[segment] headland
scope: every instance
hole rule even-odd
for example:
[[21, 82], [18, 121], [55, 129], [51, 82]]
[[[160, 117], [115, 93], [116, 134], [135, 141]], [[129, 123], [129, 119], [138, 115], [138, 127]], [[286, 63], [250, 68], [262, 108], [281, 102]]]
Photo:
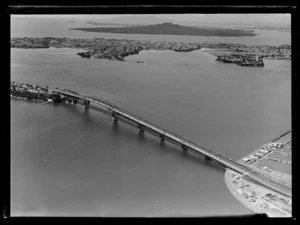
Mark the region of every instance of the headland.
[[[291, 217], [292, 209], [291, 210], [292, 198], [277, 192], [258, 183], [246, 176], [243, 176], [231, 170], [227, 169], [225, 175], [225, 181], [229, 189], [235, 197], [251, 210], [255, 213], [264, 213], [271, 217]], [[260, 147], [256, 150], [238, 161], [240, 163], [248, 167], [257, 172], [268, 176], [272, 179], [291, 187], [291, 156], [292, 152], [291, 141], [291, 132], [286, 132], [285, 134]]]
[[[126, 61], [125, 57], [130, 55], [139, 54], [140, 51], [145, 50], [170, 50], [178, 52], [188, 52], [198, 50], [202, 48], [207, 48], [219, 50], [222, 49], [224, 52], [220, 54], [211, 53], [217, 56], [217, 61], [229, 62], [227, 61], [238, 62], [242, 63], [235, 63], [241, 66], [263, 66], [263, 59], [291, 60], [291, 48], [289, 45], [271, 46], [261, 45], [249, 46], [240, 44], [228, 43], [211, 43], [207, 42], [197, 43], [170, 42], [160, 41], [151, 41], [120, 39], [109, 39], [101, 38], [87, 39], [65, 38], [43, 37], [45, 38], [31, 38], [25, 37], [23, 38], [11, 38], [11, 48], [48, 48], [52, 47], [57, 48], [71, 48], [84, 49], [85, 51], [76, 53], [81, 57], [95, 59], [105, 59], [121, 61]], [[233, 56], [229, 54], [235, 54]]]

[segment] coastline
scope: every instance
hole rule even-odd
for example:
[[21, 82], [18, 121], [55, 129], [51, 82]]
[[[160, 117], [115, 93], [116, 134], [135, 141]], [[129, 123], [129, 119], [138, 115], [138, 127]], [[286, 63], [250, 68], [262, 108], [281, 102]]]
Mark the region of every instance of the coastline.
[[[291, 208], [283, 208], [282, 204], [278, 204], [278, 202], [273, 202], [267, 199], [267, 194], [276, 195], [276, 193], [259, 185], [254, 185], [254, 184], [243, 179], [242, 175], [238, 175], [234, 172], [228, 169], [227, 169], [224, 176], [226, 185], [235, 198], [244, 205], [251, 211], [256, 214], [267, 214], [268, 217], [291, 217]], [[249, 196], [250, 192], [252, 197]], [[236, 185], [232, 184], [236, 182]], [[235, 176], [235, 178], [231, 177]]]
[[200, 42], [189, 43], [183, 42], [148, 41], [125, 40], [109, 39], [102, 38], [86, 39], [55, 38], [51, 37], [41, 38], [30, 38], [25, 37], [21, 38], [11, 38], [11, 48], [31, 48], [35, 49], [42, 48], [49, 48], [53, 47], [58, 48], [66, 48], [83, 49], [83, 52], [77, 52], [76, 54], [84, 58], [107, 59], [121, 61], [125, 61], [126, 56], [138, 54], [141, 50], [171, 50], [177, 52], [190, 52], [204, 48], [215, 49], [213, 55], [218, 56], [228, 57], [228, 54], [234, 53], [240, 55], [243, 59], [246, 55], [249, 59], [248, 55], [252, 55], [263, 58], [268, 59], [270, 58], [283, 60], [290, 59], [291, 55], [291, 48], [289, 45], [273, 46], [260, 45], [248, 46], [241, 44], [228, 43]]
[[224, 179], [227, 186], [229, 190], [235, 198], [248, 208], [250, 211], [257, 214], [264, 213], [266, 213], [261, 210], [260, 210], [252, 204], [246, 199], [244, 198], [238, 193], [237, 188], [234, 187], [231, 181], [230, 175], [231, 171], [232, 170], [226, 169], [224, 176]]
[[[261, 209], [261, 207], [257, 207], [253, 204], [251, 202], [252, 199], [245, 199], [243, 195], [242, 197], [240, 190], [233, 186], [234, 180], [230, 179], [230, 170], [226, 170], [225, 175], [225, 181], [229, 189], [234, 196], [243, 204], [247, 206], [253, 213], [258, 213], [256, 214], [263, 213], [267, 213], [265, 212], [266, 210], [265, 209]], [[270, 212], [267, 212], [268, 216], [273, 217], [277, 217], [276, 212], [274, 214], [274, 210], [277, 210], [272, 207], [270, 210]], [[25, 85], [25, 88], [31, 87], [36, 90], [40, 89], [40, 87], [35, 85], [33, 87], [32, 85], [28, 86]], [[286, 213], [281, 215], [281, 216], [288, 217], [290, 216], [288, 215]], [[252, 185], [255, 187], [252, 189], [256, 191], [257, 185]], [[245, 180], [244, 179], [243, 183], [250, 183]], [[242, 176], [238, 179], [243, 180]], [[72, 91], [71, 91], [71, 92], [75, 93]], [[278, 139], [273, 139], [276, 140]], [[262, 191], [257, 191], [260, 192]], [[272, 211], [273, 209], [273, 213]]]
[[[262, 213], [267, 214], [268, 217], [292, 217], [292, 198], [284, 195], [272, 189], [253, 181], [246, 176], [235, 172], [227, 168], [224, 176], [225, 182], [229, 190], [235, 198], [243, 204], [254, 213], [258, 214]], [[266, 163], [270, 159], [269, 155], [276, 153], [274, 157], [286, 157], [286, 155], [292, 153], [286, 153], [287, 149], [291, 151], [291, 137], [290, 135], [291, 131], [289, 131], [261, 146], [257, 149], [236, 161], [260, 173], [267, 175], [272, 179], [274, 179], [283, 184], [291, 187], [291, 179], [286, 179], [292, 174], [280, 172], [281, 161], [277, 159], [277, 168]]]

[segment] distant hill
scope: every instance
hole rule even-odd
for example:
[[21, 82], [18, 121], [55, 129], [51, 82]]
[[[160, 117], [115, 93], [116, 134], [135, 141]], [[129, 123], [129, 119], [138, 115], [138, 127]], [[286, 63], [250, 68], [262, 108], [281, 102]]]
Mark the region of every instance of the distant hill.
[[106, 27], [84, 28], [73, 28], [69, 30], [80, 30], [90, 32], [116, 33], [131, 34], [153, 34], [174, 35], [182, 35], [205, 36], [217, 36], [226, 37], [249, 36], [255, 36], [256, 34], [251, 31], [239, 30], [235, 29], [207, 28], [201, 28], [186, 26], [170, 23], [164, 23], [160, 24], [142, 26], [122, 27]]
[[[164, 22], [172, 23], [176, 23], [176, 21], [164, 18], [158, 18], [157, 16], [153, 15], [128, 15], [124, 16], [119, 16], [115, 18], [103, 19], [97, 19], [97, 17], [94, 18], [87, 22], [91, 22], [100, 23], [113, 24], [118, 25], [116, 24], [129, 26], [132, 25], [137, 26], [137, 25], [141, 26], [157, 24], [166, 23]], [[183, 24], [181, 25], [185, 25], [187, 24]]]

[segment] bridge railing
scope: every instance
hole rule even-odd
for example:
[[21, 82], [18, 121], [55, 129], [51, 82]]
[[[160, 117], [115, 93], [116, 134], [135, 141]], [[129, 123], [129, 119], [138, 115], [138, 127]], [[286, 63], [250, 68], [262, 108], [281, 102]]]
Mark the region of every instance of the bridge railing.
[[107, 105], [112, 108], [119, 109], [120, 109], [119, 106], [118, 106], [110, 101], [109, 100], [94, 96], [83, 96], [86, 98], [92, 99], [92, 100], [101, 102], [102, 103]]

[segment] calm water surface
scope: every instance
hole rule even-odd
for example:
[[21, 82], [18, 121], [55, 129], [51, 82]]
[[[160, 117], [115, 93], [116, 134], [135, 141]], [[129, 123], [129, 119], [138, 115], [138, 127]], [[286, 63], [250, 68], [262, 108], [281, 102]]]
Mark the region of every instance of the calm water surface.
[[[136, 129], [122, 123], [115, 125], [109, 117], [93, 110], [85, 111], [82, 106], [45, 104], [11, 98], [11, 211], [13, 216], [177, 216], [193, 216], [247, 214], [252, 213], [234, 198], [228, 190], [224, 181], [224, 169], [210, 162], [206, 162], [191, 153], [183, 153], [179, 148], [167, 143], [161, 144], [158, 139], [148, 134], [139, 135]], [[291, 128], [291, 63], [287, 61], [265, 61], [266, 66], [262, 68], [246, 68], [231, 64], [216, 63], [214, 56], [202, 50], [188, 53], [178, 53], [170, 51], [143, 51], [138, 55], [128, 57], [129, 60], [143, 60], [143, 64], [102, 60], [83, 59], [74, 54], [80, 50], [51, 48], [35, 50], [11, 49], [11, 80], [19, 82], [31, 83], [71, 89], [86, 95], [100, 96], [109, 99], [123, 108], [173, 132], [235, 160], [239, 159], [260, 145]], [[290, 33], [258, 30], [259, 36], [232, 38], [155, 35], [134, 35], [95, 33], [67, 30], [73, 27], [92, 26], [79, 19], [74, 23], [59, 19], [11, 19], [11, 37], [51, 37], [90, 38], [98, 37], [191, 42], [206, 41], [234, 42], [246, 44], [266, 44], [271, 45], [290, 44]]]
[[261, 30], [257, 29], [253, 31], [259, 35], [247, 37], [221, 37], [211, 36], [207, 37], [203, 36], [168, 35], [155, 35], [133, 34], [124, 34], [104, 33], [86, 32], [78, 30], [69, 30], [70, 28], [97, 27], [96, 25], [86, 24], [86, 21], [74, 18], [73, 23], [67, 22], [71, 19], [55, 18], [35, 18], [34, 16], [26, 18], [19, 18], [12, 16], [11, 19], [11, 37], [52, 37], [85, 38], [103, 38], [122, 39], [141, 40], [179, 42], [201, 42], [206, 41], [213, 42], [236, 43], [251, 45], [272, 45], [291, 44], [291, 32], [283, 32], [275, 30]]
[[[158, 139], [148, 134], [139, 135], [136, 129], [122, 123], [114, 125], [110, 117], [94, 111], [84, 111], [83, 106], [45, 104], [11, 98], [11, 201], [12, 215], [84, 216], [189, 216], [247, 214], [252, 213], [234, 198], [228, 190], [224, 181], [224, 169], [210, 162], [206, 162], [191, 153], [183, 153], [179, 148], [167, 143], [161, 145]], [[246, 68], [231, 64], [216, 63], [214, 56], [201, 50], [188, 53], [178, 53], [170, 51], [144, 51], [137, 55], [127, 57], [131, 60], [144, 60], [143, 64], [128, 62], [83, 59], [74, 54], [79, 50], [69, 49], [43, 49], [37, 50], [11, 49], [11, 80], [71, 89], [87, 95], [101, 96], [113, 101], [121, 107], [173, 132], [235, 160], [239, 159], [260, 145], [291, 128], [291, 104], [290, 100], [291, 78], [290, 61], [265, 61], [266, 66], [262, 68]]]

